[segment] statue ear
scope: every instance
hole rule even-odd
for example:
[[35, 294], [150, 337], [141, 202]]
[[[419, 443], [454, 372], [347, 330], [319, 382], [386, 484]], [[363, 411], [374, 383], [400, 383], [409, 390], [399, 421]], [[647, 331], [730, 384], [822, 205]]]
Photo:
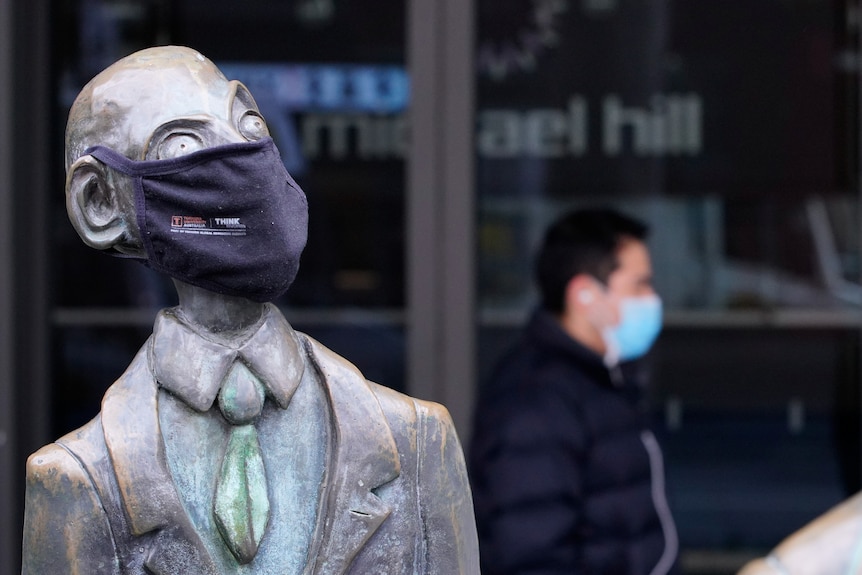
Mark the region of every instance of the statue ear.
[[69, 169], [66, 180], [66, 198], [67, 212], [73, 226], [84, 242], [91, 247], [102, 250], [114, 247], [125, 238], [126, 226], [115, 188], [109, 179], [105, 165], [88, 154], [77, 160]]

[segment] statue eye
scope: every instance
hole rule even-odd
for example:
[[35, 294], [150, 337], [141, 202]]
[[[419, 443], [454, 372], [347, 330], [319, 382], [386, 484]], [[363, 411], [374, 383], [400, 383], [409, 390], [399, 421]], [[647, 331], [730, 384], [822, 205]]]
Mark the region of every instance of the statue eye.
[[158, 147], [157, 155], [158, 159], [167, 159], [179, 157], [195, 152], [204, 148], [203, 141], [198, 137], [192, 134], [186, 133], [174, 133], [169, 135], [161, 141]]
[[268, 129], [264, 120], [259, 114], [253, 111], [246, 111], [240, 119], [238, 127], [242, 136], [249, 140], [258, 140], [269, 135]]

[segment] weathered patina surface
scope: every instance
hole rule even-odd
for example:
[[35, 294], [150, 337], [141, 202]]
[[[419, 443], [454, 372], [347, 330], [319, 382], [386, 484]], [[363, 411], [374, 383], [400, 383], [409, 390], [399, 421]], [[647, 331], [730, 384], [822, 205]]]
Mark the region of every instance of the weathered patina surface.
[[[180, 306], [160, 312], [154, 330], [123, 375], [106, 392], [99, 415], [87, 425], [42, 448], [28, 459], [23, 559], [24, 575], [64, 574], [379, 573], [478, 573], [478, 554], [472, 505], [461, 447], [447, 410], [440, 405], [417, 400], [367, 381], [352, 364], [291, 327], [279, 310], [250, 285], [250, 296], [203, 287], [179, 270], [174, 276]], [[156, 163], [218, 148], [228, 154], [265, 151], [268, 132], [251, 95], [240, 83], [227, 80], [209, 60], [187, 47], [159, 47], [133, 54], [105, 70], [84, 88], [70, 111], [67, 133], [67, 208], [72, 224], [87, 246], [153, 261], [146, 220], [140, 217], [146, 199], [134, 178], [98, 160], [92, 146], [103, 146], [130, 160]], [[304, 214], [289, 214], [296, 225], [283, 227], [304, 234]], [[286, 189], [299, 190], [287, 175]], [[229, 192], [243, 194], [241, 183]], [[195, 180], [186, 189], [195, 193]]]

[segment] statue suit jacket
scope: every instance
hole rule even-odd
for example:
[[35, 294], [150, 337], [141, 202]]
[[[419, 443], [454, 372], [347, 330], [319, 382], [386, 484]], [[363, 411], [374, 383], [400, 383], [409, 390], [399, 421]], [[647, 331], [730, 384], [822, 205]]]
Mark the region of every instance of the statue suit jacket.
[[[310, 338], [298, 333], [306, 359], [322, 380], [330, 403], [333, 439], [312, 542], [303, 574], [470, 574], [479, 573], [477, 541], [471, 497], [461, 448], [447, 410], [438, 404], [416, 400], [365, 380], [354, 366]], [[23, 575], [215, 574], [219, 572], [182, 505], [170, 475], [158, 418], [158, 387], [148, 363], [146, 344], [120, 379], [105, 393], [100, 414], [90, 423], [31, 455], [27, 464]]]

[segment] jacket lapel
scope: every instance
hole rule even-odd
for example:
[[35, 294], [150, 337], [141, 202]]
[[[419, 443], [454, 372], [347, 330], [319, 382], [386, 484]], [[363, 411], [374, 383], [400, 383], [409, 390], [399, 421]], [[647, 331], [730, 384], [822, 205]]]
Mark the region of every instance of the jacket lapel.
[[[400, 476], [400, 463], [395, 442], [379, 403], [362, 375], [353, 365], [306, 336], [302, 338], [307, 352], [326, 384], [332, 412], [334, 434], [333, 449], [327, 473], [327, 488], [323, 495], [322, 512], [316, 527], [314, 560], [305, 572], [317, 575], [335, 575], [345, 573], [356, 555], [387, 518], [392, 508], [376, 495], [375, 490]], [[123, 376], [106, 393], [102, 406], [104, 434], [132, 535], [138, 537], [152, 533], [151, 538], [141, 537], [141, 545], [146, 547], [144, 564], [155, 575], [172, 575], [181, 565], [184, 575], [216, 575], [217, 570], [187, 516], [174, 486], [168, 465], [158, 419], [158, 390], [148, 362], [149, 341], [141, 350]]]
[[375, 490], [400, 475], [400, 463], [394, 439], [378, 402], [361, 373], [351, 364], [305, 335], [304, 342], [308, 353], [325, 382], [329, 395], [335, 433], [333, 451], [328, 472], [327, 488], [324, 494], [323, 517], [319, 519], [314, 540], [318, 541], [316, 560], [306, 572], [317, 575], [334, 575], [346, 572], [357, 553], [381, 525], [391, 512], [390, 506], [376, 495]]
[[168, 465], [159, 424], [157, 407], [158, 389], [148, 364], [148, 353], [152, 340], [145, 344], [123, 376], [107, 391], [102, 406], [102, 417], [104, 434], [132, 535], [137, 537], [154, 531], [152, 538], [142, 538], [141, 546], [148, 546], [144, 563], [154, 575], [169, 575], [181, 568], [183, 573], [207, 575], [218, 573], [186, 514], [175, 489]]

